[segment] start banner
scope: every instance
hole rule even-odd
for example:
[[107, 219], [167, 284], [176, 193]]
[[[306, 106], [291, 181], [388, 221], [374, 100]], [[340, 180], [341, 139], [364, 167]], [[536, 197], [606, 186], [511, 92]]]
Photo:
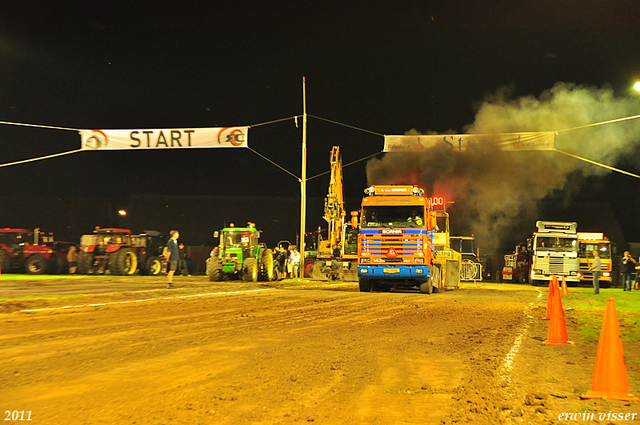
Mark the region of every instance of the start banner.
[[121, 150], [154, 149], [197, 148], [248, 148], [248, 127], [225, 127], [223, 128], [166, 129], [105, 130], [83, 130], [79, 131], [81, 138], [81, 150]]
[[555, 132], [522, 132], [520, 133], [484, 134], [460, 134], [438, 135], [395, 135], [385, 136], [384, 152], [412, 152], [421, 151], [439, 144], [443, 144], [454, 150], [462, 151], [467, 149], [470, 145], [483, 143], [490, 143], [496, 145], [502, 150], [524, 151], [537, 150], [555, 150]]

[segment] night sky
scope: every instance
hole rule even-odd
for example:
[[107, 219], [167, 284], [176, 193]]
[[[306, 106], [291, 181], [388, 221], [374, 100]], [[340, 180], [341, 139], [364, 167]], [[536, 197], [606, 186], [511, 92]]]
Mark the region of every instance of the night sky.
[[[306, 77], [307, 113], [380, 134], [403, 134], [410, 130], [441, 133], [460, 132], [474, 121], [479, 103], [507, 85], [513, 97], [537, 96], [560, 82], [611, 89], [616, 96], [639, 96], [631, 87], [640, 77], [640, 8], [636, 1], [411, 1], [200, 1], [183, 2], [45, 1], [0, 1], [0, 120], [69, 128], [127, 129], [250, 126], [302, 114], [302, 76]], [[0, 191], [4, 194], [123, 197], [131, 193], [300, 196], [299, 181], [247, 149], [201, 149], [158, 152], [86, 152], [0, 169]], [[382, 151], [383, 137], [308, 117], [308, 178], [328, 170], [331, 146], [339, 144], [345, 164]], [[81, 141], [76, 132], [0, 125], [0, 164], [78, 149]], [[640, 206], [636, 198], [640, 180], [607, 172], [574, 184], [566, 196], [576, 201], [611, 201], [621, 221], [631, 220]], [[292, 120], [250, 128], [248, 146], [296, 175], [300, 175], [302, 129]], [[346, 197], [359, 198], [366, 184], [365, 160], [344, 169]], [[639, 154], [636, 144], [613, 165], [640, 175]], [[309, 197], [326, 195], [328, 175], [308, 182]]]

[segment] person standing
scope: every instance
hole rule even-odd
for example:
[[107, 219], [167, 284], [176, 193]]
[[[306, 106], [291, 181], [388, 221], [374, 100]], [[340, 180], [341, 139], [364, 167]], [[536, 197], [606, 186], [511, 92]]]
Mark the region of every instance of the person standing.
[[625, 251], [623, 255], [621, 267], [622, 279], [623, 287], [623, 291], [631, 291], [633, 282], [632, 281], [632, 276], [635, 271], [635, 267], [636, 263], [635, 259], [631, 256], [629, 251]]
[[289, 245], [287, 249], [287, 278], [292, 278], [293, 276], [293, 267], [294, 253], [292, 245]]
[[186, 255], [186, 249], [184, 244], [180, 243], [178, 247], [179, 249], [179, 254], [180, 258], [177, 270], [183, 275], [188, 275], [190, 274], [187, 269]]
[[167, 241], [166, 251], [169, 255], [168, 256], [168, 264], [167, 281], [168, 285], [167, 288], [170, 289], [174, 288], [172, 283], [174, 275], [179, 263], [180, 259], [180, 253], [177, 241], [179, 237], [179, 232], [176, 230], [170, 230], [170, 238], [168, 242]]
[[67, 254], [67, 259], [69, 270], [69, 274], [76, 274], [78, 263], [78, 253], [76, 248], [73, 244], [69, 249], [68, 253]]
[[592, 253], [594, 257], [593, 263], [589, 269], [593, 274], [593, 278], [594, 294], [599, 294], [599, 279], [601, 271], [601, 260], [599, 256], [599, 252], [597, 250], [593, 250]]
[[297, 278], [299, 274], [299, 267], [300, 263], [301, 255], [296, 246], [294, 246], [292, 252], [292, 278]]
[[287, 266], [287, 252], [284, 246], [280, 246], [278, 257], [277, 256], [278, 268], [279, 280], [283, 280], [286, 276]]

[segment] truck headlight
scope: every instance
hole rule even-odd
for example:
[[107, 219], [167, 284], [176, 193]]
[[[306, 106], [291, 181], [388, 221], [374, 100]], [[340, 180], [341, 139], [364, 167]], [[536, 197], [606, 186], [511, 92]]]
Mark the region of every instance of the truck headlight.
[[415, 269], [416, 274], [421, 274], [423, 273], [423, 269], [419, 268], [417, 269]]
[[360, 268], [360, 273], [365, 274], [367, 274], [369, 270], [366, 268], [362, 268], [361, 270]]

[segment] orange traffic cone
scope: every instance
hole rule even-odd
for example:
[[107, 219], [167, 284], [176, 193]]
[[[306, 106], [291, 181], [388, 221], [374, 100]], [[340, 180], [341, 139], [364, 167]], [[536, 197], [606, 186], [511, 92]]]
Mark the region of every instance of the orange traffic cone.
[[559, 290], [557, 288], [557, 280], [556, 278], [555, 289], [553, 295], [552, 308], [549, 328], [548, 339], [542, 343], [548, 345], [555, 345], [574, 344], [568, 338], [562, 302]]
[[564, 296], [568, 295], [568, 289], [566, 281], [564, 276], [562, 276], [561, 294]]
[[551, 317], [552, 305], [554, 297], [553, 296], [554, 292], [556, 292], [558, 286], [557, 285], [557, 279], [555, 275], [554, 275], [550, 281], [549, 284], [548, 296], [546, 314], [544, 319], [542, 320], [550, 320]]
[[591, 390], [581, 395], [582, 399], [591, 398], [605, 398], [617, 400], [636, 401], [640, 401], [638, 398], [629, 393], [629, 386], [619, 325], [614, 299], [608, 298], [606, 306], [604, 319], [598, 346], [592, 382]]

